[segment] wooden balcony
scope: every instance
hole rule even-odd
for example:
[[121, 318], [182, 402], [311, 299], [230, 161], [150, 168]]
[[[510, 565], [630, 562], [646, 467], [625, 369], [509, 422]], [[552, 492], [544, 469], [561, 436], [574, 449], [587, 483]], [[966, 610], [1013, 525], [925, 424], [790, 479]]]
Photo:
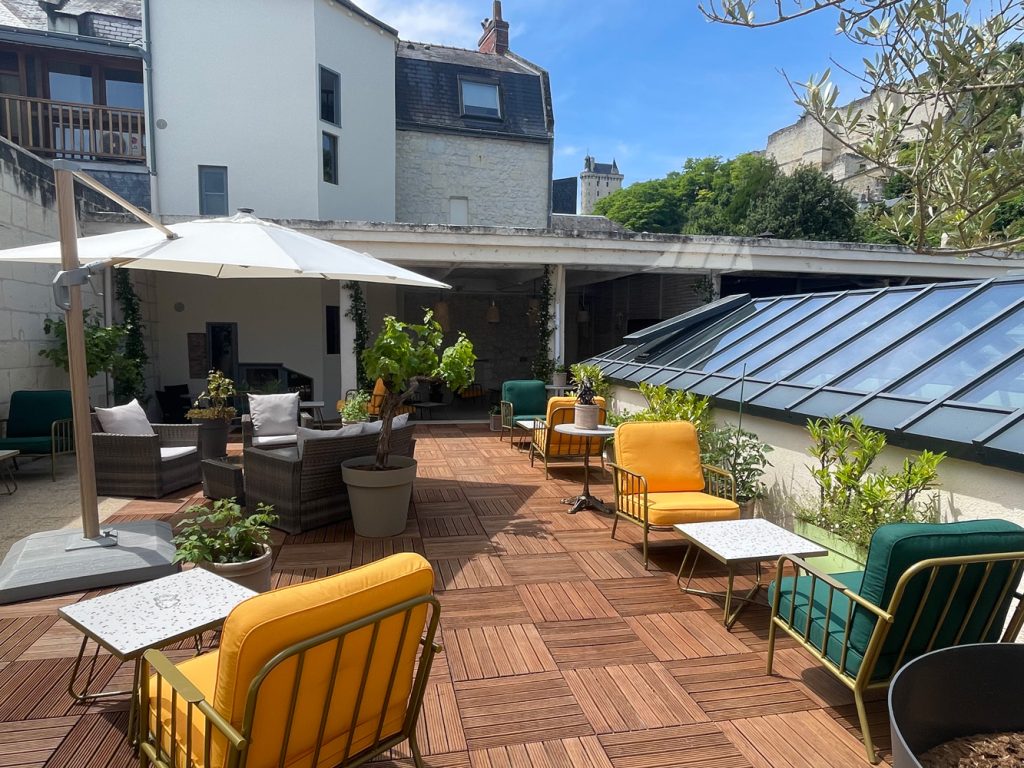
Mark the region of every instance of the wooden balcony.
[[[744, 611], [730, 633], [721, 625], [721, 602], [678, 591], [675, 574], [685, 549], [681, 538], [671, 533], [652, 534], [652, 570], [643, 568], [638, 526], [620, 524], [616, 540], [610, 537], [611, 518], [589, 510], [570, 516], [559, 499], [580, 492], [582, 466], [558, 466], [545, 481], [543, 469], [481, 427], [437, 424], [416, 427], [418, 471], [409, 525], [402, 535], [381, 540], [358, 537], [348, 521], [297, 535], [274, 534], [274, 587], [325, 576], [404, 550], [423, 553], [434, 566], [444, 651], [434, 662], [420, 720], [420, 744], [429, 768], [549, 768], [866, 768], [852, 694], [788, 636], [779, 636], [774, 676], [764, 674], [769, 611], [758, 606]], [[55, 615], [58, 607], [102, 593], [96, 590], [0, 607], [0, 766], [63, 768], [135, 768], [138, 764], [127, 737], [127, 697], [115, 698], [86, 708], [69, 697], [66, 683], [82, 636]], [[198, 488], [158, 500], [132, 501], [106, 522], [148, 519], [177, 520], [177, 510], [202, 496]], [[132, 669], [103, 652], [97, 664], [98, 683], [120, 688], [131, 683]], [[889, 732], [884, 699], [868, 703], [876, 742], [889, 757]], [[724, 591], [726, 571], [709, 557], [701, 559], [696, 586]], [[372, 768], [413, 768], [406, 745]], [[591, 489], [607, 500], [613, 496], [609, 481], [596, 470]], [[189, 640], [168, 649], [174, 660], [189, 659], [195, 648]], [[40, 494], [52, 493], [49, 474], [44, 468], [35, 487]], [[25, 477], [15, 502], [35, 491]], [[738, 586], [750, 586], [749, 571]]]
[[27, 150], [44, 157], [80, 160], [94, 160], [139, 163], [145, 163], [145, 122], [143, 110], [138, 110], [58, 101], [0, 93], [0, 135]]

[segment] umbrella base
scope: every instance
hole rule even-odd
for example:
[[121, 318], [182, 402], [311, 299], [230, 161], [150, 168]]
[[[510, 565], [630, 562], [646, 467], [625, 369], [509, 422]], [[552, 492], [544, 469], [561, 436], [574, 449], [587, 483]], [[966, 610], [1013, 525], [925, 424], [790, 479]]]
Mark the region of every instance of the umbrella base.
[[110, 526], [117, 536], [103, 536], [90, 540], [66, 530], [48, 531], [33, 534], [15, 543], [0, 565], [0, 605], [9, 603], [154, 579], [179, 571], [179, 566], [172, 561], [176, 547], [171, 543], [172, 529], [167, 523], [155, 521], [138, 521]]

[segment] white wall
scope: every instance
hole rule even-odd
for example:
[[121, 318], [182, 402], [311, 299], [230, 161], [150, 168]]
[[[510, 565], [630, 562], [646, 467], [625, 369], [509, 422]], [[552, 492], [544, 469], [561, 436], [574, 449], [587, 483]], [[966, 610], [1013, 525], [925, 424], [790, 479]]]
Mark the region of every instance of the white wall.
[[[159, 211], [166, 214], [198, 215], [198, 164], [228, 167], [228, 211], [250, 206], [263, 218], [348, 218], [390, 220], [394, 211], [394, 38], [328, 0], [217, 0], [152, 0], [153, 110]], [[340, 164], [343, 184], [328, 190], [322, 180], [321, 131], [319, 117], [319, 61], [342, 74], [342, 160]]]
[[[1024, 526], [1024, 498], [1021, 493], [1023, 474], [947, 457], [939, 466], [940, 488], [938, 492], [942, 520], [948, 521], [994, 517], [1009, 520]], [[792, 510], [785, 501], [794, 497], [813, 497], [816, 489], [807, 467], [814, 462], [807, 452], [810, 441], [803, 427], [744, 413], [742, 428], [756, 434], [775, 449], [768, 456], [772, 464], [764, 479], [769, 488], [769, 497], [759, 503], [765, 516], [785, 520], [791, 518]], [[645, 403], [638, 391], [616, 386], [614, 408], [618, 413], [624, 408], [634, 411], [644, 407]], [[912, 456], [913, 452], [890, 446], [886, 448], [879, 460], [881, 465], [894, 471], [899, 469], [905, 457]], [[736, 412], [719, 409], [715, 413], [716, 421], [736, 424]]]
[[423, 224], [450, 224], [450, 197], [468, 198], [468, 224], [472, 226], [493, 226], [546, 228], [548, 220], [549, 157], [547, 144], [402, 130], [397, 133], [397, 194], [396, 215], [398, 221]]

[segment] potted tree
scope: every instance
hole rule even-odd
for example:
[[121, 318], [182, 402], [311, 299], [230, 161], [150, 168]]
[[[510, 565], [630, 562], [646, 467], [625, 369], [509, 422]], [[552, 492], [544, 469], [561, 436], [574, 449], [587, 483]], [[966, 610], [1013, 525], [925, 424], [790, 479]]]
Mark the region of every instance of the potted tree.
[[347, 398], [339, 403], [339, 415], [342, 421], [342, 424], [346, 426], [351, 424], [364, 422], [368, 420], [368, 408], [370, 400], [370, 394], [365, 391], [359, 390], [349, 394]]
[[397, 535], [405, 529], [412, 485], [416, 472], [416, 461], [410, 457], [390, 456], [392, 424], [398, 408], [411, 398], [421, 384], [441, 380], [454, 392], [469, 385], [475, 377], [473, 344], [461, 333], [454, 344], [442, 350], [443, 334], [441, 327], [433, 318], [433, 311], [427, 310], [422, 324], [402, 323], [392, 316], [385, 317], [383, 329], [371, 346], [363, 352], [362, 358], [367, 377], [382, 380], [385, 390], [380, 410], [381, 429], [375, 456], [350, 459], [342, 463], [343, 477], [348, 489], [355, 532], [361, 536], [378, 537]]
[[211, 509], [197, 504], [186, 510], [187, 517], [178, 524], [178, 532], [172, 540], [177, 549], [174, 558], [175, 563], [192, 563], [258, 592], [270, 590], [272, 557], [269, 526], [277, 520], [273, 507], [260, 503], [255, 514], [246, 516], [235, 498], [214, 500]]
[[226, 455], [228, 434], [230, 423], [236, 413], [236, 409], [229, 403], [236, 393], [234, 382], [218, 370], [211, 370], [208, 375], [206, 390], [199, 395], [192, 407], [186, 414], [187, 418], [200, 425], [200, 432], [199, 446], [201, 459], [209, 459], [220, 458]]
[[567, 383], [569, 368], [565, 363], [559, 363], [554, 366], [554, 371], [552, 375], [552, 384], [557, 387], [565, 387]]
[[489, 410], [489, 421], [490, 431], [495, 432], [500, 431], [501, 427], [501, 413], [499, 405], [492, 405]]

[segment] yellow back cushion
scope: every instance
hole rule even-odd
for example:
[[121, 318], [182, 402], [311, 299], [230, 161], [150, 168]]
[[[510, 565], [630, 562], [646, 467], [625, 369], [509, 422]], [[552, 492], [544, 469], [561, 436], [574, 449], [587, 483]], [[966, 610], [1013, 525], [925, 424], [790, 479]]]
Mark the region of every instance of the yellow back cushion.
[[[546, 420], [550, 430], [548, 448], [548, 457], [556, 457], [560, 455], [569, 455], [580, 456], [584, 451], [585, 438], [568, 435], [556, 432], [553, 428], [556, 424], [573, 423], [575, 418], [574, 409], [576, 402], [576, 397], [553, 397], [548, 400]], [[591, 440], [588, 451], [593, 455], [600, 455], [602, 447], [601, 440]], [[595, 404], [605, 409], [605, 401], [603, 397], [595, 397]], [[605, 413], [603, 409], [599, 414], [599, 424], [605, 424]]]
[[704, 480], [697, 435], [692, 423], [680, 421], [666, 422], [629, 422], [618, 425], [615, 434], [616, 463], [625, 468], [646, 478], [649, 492], [656, 493], [675, 491], [703, 491]]
[[[430, 564], [417, 553], [401, 553], [331, 577], [271, 591], [240, 603], [224, 621], [213, 706], [236, 727], [242, 727], [249, 685], [267, 661], [291, 645], [432, 591], [433, 576]], [[414, 610], [405, 637], [401, 638], [404, 614], [396, 614], [381, 623], [374, 652], [369, 660], [369, 673], [349, 754], [355, 754], [373, 743], [396, 658], [398, 669], [386, 708], [382, 738], [398, 732], [403, 726], [418, 644], [427, 615], [426, 604]], [[320, 765], [334, 765], [341, 761], [369, 653], [373, 625], [349, 633], [345, 638], [329, 710]], [[248, 763], [249, 768], [277, 766], [298, 659], [293, 657], [279, 665], [265, 678], [257, 698]], [[313, 749], [323, 712], [337, 645], [336, 640], [306, 652], [287, 754], [294, 756]]]

